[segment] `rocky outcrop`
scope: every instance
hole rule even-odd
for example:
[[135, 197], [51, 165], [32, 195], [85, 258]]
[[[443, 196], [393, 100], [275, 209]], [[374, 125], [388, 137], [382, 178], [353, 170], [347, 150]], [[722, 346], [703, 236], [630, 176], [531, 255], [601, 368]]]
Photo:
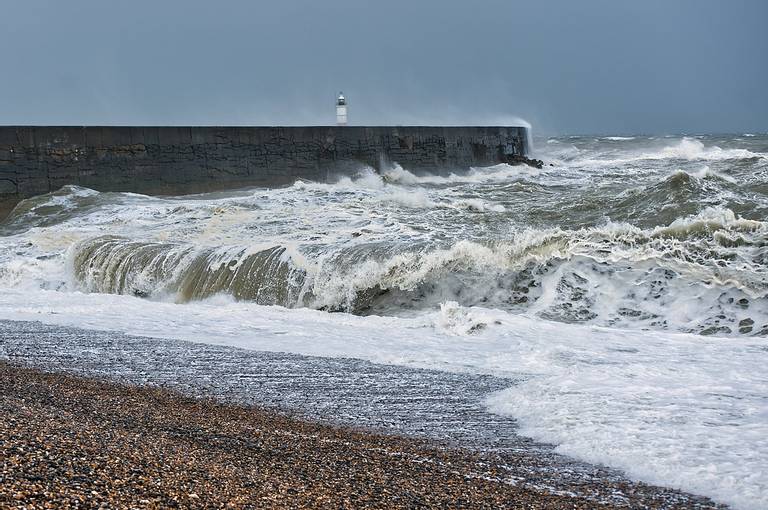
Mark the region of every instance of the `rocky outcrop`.
[[527, 165], [538, 169], [542, 169], [545, 163], [541, 160], [529, 158], [524, 155], [518, 154], [511, 154], [506, 156], [505, 162], [511, 165]]

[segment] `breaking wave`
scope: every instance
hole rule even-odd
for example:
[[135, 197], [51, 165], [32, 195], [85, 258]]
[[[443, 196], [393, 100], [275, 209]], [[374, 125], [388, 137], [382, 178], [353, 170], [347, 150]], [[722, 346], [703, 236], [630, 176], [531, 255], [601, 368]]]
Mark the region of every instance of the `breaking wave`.
[[679, 143], [673, 146], [664, 148], [658, 153], [644, 155], [648, 159], [675, 159], [698, 160], [719, 160], [742, 159], [754, 159], [765, 158], [766, 154], [760, 154], [752, 152], [746, 149], [723, 149], [717, 146], [707, 147], [699, 140], [688, 138], [683, 138]]
[[[0, 284], [127, 295], [184, 303], [222, 294], [253, 303], [377, 315], [417, 315], [452, 302], [461, 307], [487, 307], [561, 322], [724, 335], [768, 334], [768, 243], [763, 211], [768, 211], [768, 202], [760, 196], [761, 163], [740, 164], [733, 158], [763, 158], [763, 153], [743, 148], [725, 148], [688, 137], [660, 149], [635, 149], [648, 138], [610, 137], [607, 143], [593, 137], [553, 144], [555, 153], [576, 165], [537, 169], [505, 165], [454, 172], [416, 174], [396, 164], [380, 172], [367, 167], [327, 184], [301, 180], [288, 187], [269, 190], [246, 190], [189, 198], [161, 198], [122, 193], [102, 193], [72, 186], [21, 202], [0, 228], [5, 236], [0, 249]], [[635, 162], [639, 157], [659, 164], [645, 171], [631, 164], [585, 169], [582, 162], [601, 154], [583, 144], [614, 147], [596, 160]]]
[[285, 247], [261, 249], [230, 247], [196, 250], [190, 246], [176, 244], [139, 242], [106, 235], [80, 243], [73, 249], [72, 262], [75, 277], [85, 291], [131, 295], [142, 297], [169, 297], [178, 302], [204, 299], [220, 293], [227, 293], [240, 300], [248, 300], [263, 304], [280, 304], [288, 306], [301, 306], [304, 302], [304, 288], [305, 272], [297, 268]]
[[537, 315], [550, 320], [611, 326], [677, 330], [705, 334], [731, 335], [768, 333], [768, 224], [736, 217], [731, 210], [710, 208], [695, 216], [681, 218], [664, 227], [641, 229], [624, 223], [577, 230], [527, 230], [492, 245], [463, 240], [446, 247], [424, 246], [415, 250], [395, 245], [364, 244], [309, 256], [287, 246], [259, 247], [229, 246], [199, 249], [183, 243], [140, 242], [115, 236], [100, 236], [73, 245], [70, 258], [76, 282], [84, 291], [124, 294], [183, 302], [202, 299], [221, 293], [258, 303], [368, 314], [399, 314], [434, 308], [449, 300], [464, 306], [482, 306]]
[[[756, 152], [743, 148], [722, 148], [716, 145], [707, 146], [701, 141], [694, 138], [684, 137], [676, 143], [662, 147], [644, 147], [640, 145], [634, 150], [620, 150], [612, 149], [610, 145], [603, 150], [592, 150], [580, 149], [573, 145], [557, 145], [541, 156], [556, 161], [562, 166], [570, 162], [582, 165], [601, 166], [613, 166], [655, 161], [659, 162], [667, 160], [688, 162], [695, 161], [709, 162], [742, 161], [753, 161], [768, 160], [768, 153]], [[610, 137], [601, 139], [616, 142], [623, 141], [634, 143], [633, 139], [617, 137]]]

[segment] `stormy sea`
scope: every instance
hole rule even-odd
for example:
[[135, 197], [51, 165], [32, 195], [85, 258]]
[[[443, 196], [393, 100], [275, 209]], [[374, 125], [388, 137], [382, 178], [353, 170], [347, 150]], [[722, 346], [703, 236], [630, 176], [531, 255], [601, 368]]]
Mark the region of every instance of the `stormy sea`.
[[357, 174], [322, 183], [299, 180], [289, 187], [243, 189], [190, 196], [153, 197], [129, 193], [107, 193], [71, 186], [21, 202], [0, 225], [0, 319], [43, 323], [269, 351], [368, 361], [454, 373], [494, 375], [517, 383], [483, 396], [487, 411], [514, 418], [521, 435], [556, 446], [557, 452], [581, 461], [616, 468], [636, 480], [677, 488], [740, 508], [768, 508], [768, 134], [720, 136], [580, 136], [534, 139], [533, 156], [544, 161], [543, 169], [504, 165], [417, 175], [395, 161], [384, 171], [361, 167]]

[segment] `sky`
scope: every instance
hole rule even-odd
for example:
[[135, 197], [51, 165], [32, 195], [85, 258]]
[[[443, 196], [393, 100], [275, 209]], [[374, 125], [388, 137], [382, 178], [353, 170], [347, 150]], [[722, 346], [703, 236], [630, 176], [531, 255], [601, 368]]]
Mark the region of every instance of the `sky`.
[[0, 125], [333, 125], [335, 95], [342, 90], [348, 98], [351, 125], [503, 125], [529, 121], [538, 134], [731, 133], [768, 132], [768, 0], [524, 0], [388, 0], [384, 1], [344, 0], [136, 0], [117, 2], [98, 0], [3, 0], [0, 21], [0, 46], [5, 61], [0, 69]]

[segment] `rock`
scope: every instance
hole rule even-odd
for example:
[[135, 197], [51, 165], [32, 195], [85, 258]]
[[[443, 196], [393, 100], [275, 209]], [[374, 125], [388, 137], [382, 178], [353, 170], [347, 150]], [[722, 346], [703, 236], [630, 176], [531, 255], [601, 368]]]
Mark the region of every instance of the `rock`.
[[544, 164], [545, 163], [541, 160], [529, 158], [521, 155], [514, 154], [505, 156], [506, 163], [515, 166], [524, 164], [538, 169], [542, 169]]

